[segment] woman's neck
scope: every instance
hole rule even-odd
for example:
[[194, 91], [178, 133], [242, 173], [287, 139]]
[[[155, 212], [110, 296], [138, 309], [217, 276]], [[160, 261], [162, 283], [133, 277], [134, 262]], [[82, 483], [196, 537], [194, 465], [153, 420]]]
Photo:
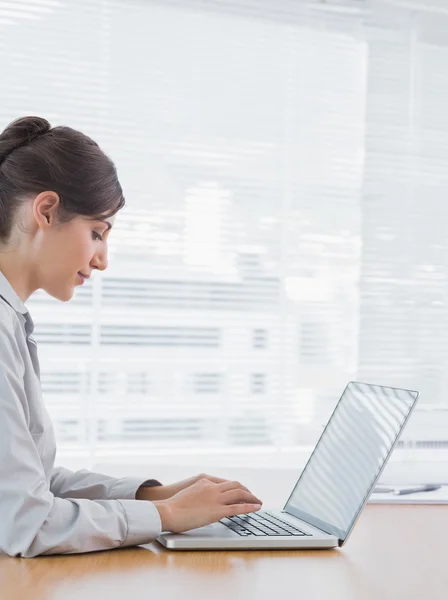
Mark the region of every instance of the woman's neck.
[[22, 302], [26, 302], [28, 299], [37, 288], [33, 288], [30, 275], [29, 261], [17, 251], [7, 250], [0, 248], [0, 270], [6, 278]]

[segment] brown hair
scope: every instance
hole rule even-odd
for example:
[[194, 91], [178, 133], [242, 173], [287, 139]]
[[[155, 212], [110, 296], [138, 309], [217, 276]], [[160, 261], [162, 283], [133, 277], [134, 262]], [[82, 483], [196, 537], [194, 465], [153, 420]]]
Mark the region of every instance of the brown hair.
[[60, 207], [59, 216], [62, 221], [67, 221], [77, 215], [84, 215], [95, 219], [113, 215], [124, 206], [125, 201], [114, 163], [110, 159], [91, 138], [78, 131], [66, 126], [51, 127], [48, 121], [40, 117], [31, 116], [14, 120], [0, 135], [0, 241], [9, 240], [17, 209], [22, 201], [31, 194], [37, 194], [44, 191], [54, 191], [60, 196]]

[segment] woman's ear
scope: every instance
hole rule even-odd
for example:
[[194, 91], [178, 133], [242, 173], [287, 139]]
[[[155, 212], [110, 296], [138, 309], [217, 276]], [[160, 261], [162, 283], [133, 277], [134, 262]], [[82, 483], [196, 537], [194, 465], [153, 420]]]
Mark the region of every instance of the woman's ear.
[[57, 221], [57, 214], [60, 203], [59, 195], [55, 192], [51, 191], [46, 191], [38, 194], [33, 202], [33, 216], [39, 228], [43, 230], [54, 225]]

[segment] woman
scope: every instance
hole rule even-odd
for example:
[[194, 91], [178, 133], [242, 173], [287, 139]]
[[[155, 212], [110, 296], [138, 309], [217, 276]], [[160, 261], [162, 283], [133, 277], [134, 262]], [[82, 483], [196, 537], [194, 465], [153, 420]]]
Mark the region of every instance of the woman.
[[36, 117], [25, 117], [10, 124], [0, 136], [0, 551], [13, 556], [32, 557], [43, 554], [85, 552], [148, 543], [164, 531], [181, 532], [217, 521], [224, 517], [259, 510], [262, 503], [239, 483], [202, 475], [171, 485], [163, 485], [154, 480], [141, 481], [135, 478], [114, 478], [84, 470], [76, 472], [54, 467], [55, 441], [52, 426], [42, 400], [36, 344], [32, 336], [34, 324], [24, 303], [39, 288], [62, 301], [70, 300], [75, 290], [93, 271], [107, 269], [107, 244], [116, 214], [124, 205], [124, 198], [114, 164], [89, 137], [68, 127], [51, 127], [46, 120]]

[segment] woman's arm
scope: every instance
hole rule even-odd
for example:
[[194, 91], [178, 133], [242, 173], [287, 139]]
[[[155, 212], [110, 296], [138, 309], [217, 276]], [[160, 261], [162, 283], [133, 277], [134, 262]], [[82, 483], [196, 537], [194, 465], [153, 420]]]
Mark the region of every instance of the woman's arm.
[[[10, 322], [4, 318], [0, 311], [0, 542], [0, 551], [13, 556], [31, 557], [43, 554], [72, 553], [87, 552], [150, 542], [161, 533], [160, 513], [153, 503], [130, 499], [94, 500], [56, 497], [50, 488], [40, 456], [27, 423], [27, 399], [24, 387], [24, 363]], [[124, 489], [117, 484], [116, 491]]]
[[132, 477], [117, 478], [87, 470], [72, 471], [63, 467], [55, 467], [51, 475], [50, 490], [55, 496], [63, 498], [83, 498], [92, 500], [109, 499], [135, 499], [140, 488], [148, 488], [154, 486], [161, 486], [162, 484], [155, 480], [144, 480]]

